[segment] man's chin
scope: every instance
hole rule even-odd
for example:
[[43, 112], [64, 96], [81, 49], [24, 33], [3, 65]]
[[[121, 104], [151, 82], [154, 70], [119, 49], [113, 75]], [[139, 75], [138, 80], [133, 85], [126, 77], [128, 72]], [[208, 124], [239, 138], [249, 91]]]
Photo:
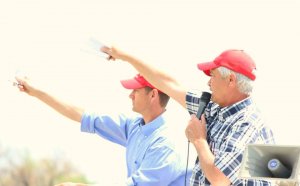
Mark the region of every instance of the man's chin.
[[211, 98], [210, 100], [213, 102], [216, 102], [214, 95], [212, 93]]

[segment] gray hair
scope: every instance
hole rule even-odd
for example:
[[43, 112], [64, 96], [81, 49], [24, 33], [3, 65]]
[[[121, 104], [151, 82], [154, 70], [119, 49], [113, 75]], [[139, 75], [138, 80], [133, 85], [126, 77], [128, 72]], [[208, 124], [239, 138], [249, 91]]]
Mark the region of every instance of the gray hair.
[[224, 78], [228, 77], [231, 73], [235, 74], [237, 78], [238, 88], [240, 92], [245, 94], [250, 95], [252, 91], [253, 87], [253, 83], [254, 81], [245, 76], [244, 75], [231, 70], [225, 67], [221, 67], [223, 66], [217, 68], [220, 73], [222, 77], [223, 78]]

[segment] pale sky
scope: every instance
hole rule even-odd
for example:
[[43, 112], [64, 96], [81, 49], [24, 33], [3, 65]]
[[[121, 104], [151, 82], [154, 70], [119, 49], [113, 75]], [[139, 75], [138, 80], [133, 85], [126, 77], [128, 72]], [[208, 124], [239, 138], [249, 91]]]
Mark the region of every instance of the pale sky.
[[[264, 115], [268, 125], [273, 129], [278, 143], [286, 145], [300, 145], [298, 106], [300, 102], [300, 89], [298, 64], [300, 60], [299, 54], [300, 32], [299, 20], [300, 14], [300, 0], [172, 0], [155, 0], [149, 1], [139, 0], [111, 0], [107, 1], [99, 0], [11, 0], [0, 2], [0, 52], [0, 110], [3, 116], [0, 125], [0, 143], [4, 146], [16, 149], [28, 149], [34, 157], [43, 157], [61, 154], [71, 160], [92, 180], [104, 185], [113, 180], [115, 185], [123, 184], [126, 177], [125, 150], [94, 135], [81, 133], [78, 124], [59, 115], [37, 100], [19, 92], [8, 80], [13, 79], [16, 71], [24, 73], [32, 79], [39, 82], [57, 97], [96, 112], [120, 112], [131, 113], [131, 102], [128, 96], [130, 92], [120, 85], [119, 80], [133, 77], [136, 72], [129, 64], [122, 62], [109, 62], [98, 56], [81, 52], [89, 38], [93, 37], [107, 44], [112, 44], [148, 62], [160, 67], [172, 74], [187, 87], [206, 91], [208, 78], [195, 67], [197, 63], [212, 60], [224, 50], [233, 48], [246, 50], [257, 63], [257, 77], [253, 97]], [[185, 152], [184, 130], [189, 117], [185, 111], [175, 103], [171, 102], [168, 109], [174, 120], [170, 127], [178, 137], [177, 143], [182, 145]], [[195, 157], [191, 156], [193, 163]]]

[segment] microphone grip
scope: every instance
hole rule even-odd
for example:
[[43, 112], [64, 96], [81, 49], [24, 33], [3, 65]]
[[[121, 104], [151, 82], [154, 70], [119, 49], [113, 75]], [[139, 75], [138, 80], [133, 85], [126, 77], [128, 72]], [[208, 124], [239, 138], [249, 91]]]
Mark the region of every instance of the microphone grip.
[[[199, 105], [198, 110], [196, 116], [199, 120], [201, 119], [201, 115], [204, 113], [205, 109], [211, 98], [211, 93], [207, 92], [202, 92], [202, 94], [199, 101]], [[199, 158], [197, 155], [196, 163], [200, 162], [199, 161]]]
[[205, 109], [211, 98], [211, 93], [207, 92], [202, 92], [202, 94], [199, 101], [199, 106], [196, 116], [199, 119], [201, 119], [201, 115], [203, 114]]
[[197, 112], [196, 117], [199, 119], [201, 119], [201, 115], [203, 114], [206, 107], [207, 103], [203, 101], [200, 101], [199, 107]]

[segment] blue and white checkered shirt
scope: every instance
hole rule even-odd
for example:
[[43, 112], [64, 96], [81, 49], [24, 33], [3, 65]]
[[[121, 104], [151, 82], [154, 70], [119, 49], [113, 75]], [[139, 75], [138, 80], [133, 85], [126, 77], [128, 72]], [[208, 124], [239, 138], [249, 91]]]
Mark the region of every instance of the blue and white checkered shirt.
[[[270, 129], [266, 127], [259, 111], [252, 101], [251, 96], [241, 101], [230, 106], [222, 108], [215, 103], [211, 102], [207, 105], [205, 112], [205, 116], [207, 124], [207, 141], [210, 147], [211, 152], [214, 154], [215, 158], [214, 164], [228, 177], [233, 185], [243, 185], [260, 186], [271, 185], [271, 183], [260, 180], [246, 180], [238, 179], [238, 174], [246, 144], [251, 143], [271, 144], [274, 143], [273, 133]], [[190, 186], [202, 186], [210, 185], [209, 181], [206, 179], [204, 174], [201, 169], [199, 162], [196, 162], [190, 182]], [[186, 99], [187, 108], [190, 114], [196, 114], [198, 110], [199, 102], [201, 94], [193, 92], [187, 92]]]

